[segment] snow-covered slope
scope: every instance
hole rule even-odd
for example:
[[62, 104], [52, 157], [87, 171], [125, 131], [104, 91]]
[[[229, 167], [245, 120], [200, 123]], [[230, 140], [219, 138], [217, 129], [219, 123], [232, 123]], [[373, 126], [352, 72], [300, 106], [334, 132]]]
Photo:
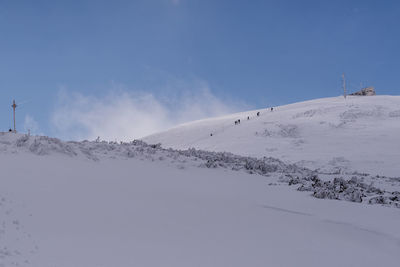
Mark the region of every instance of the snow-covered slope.
[[333, 185], [336, 189], [327, 190], [332, 186], [316, 179], [316, 175], [325, 175], [271, 158], [257, 159], [226, 154], [194, 150], [184, 151], [167, 150], [137, 141], [130, 143], [84, 142], [63, 142], [57, 139], [5, 133], [0, 135], [0, 266], [82, 267], [179, 266], [253, 266], [396, 266], [400, 259], [399, 209], [393, 206], [369, 205], [367, 200], [360, 203], [312, 198], [309, 191], [300, 192], [294, 189], [308, 187], [311, 178], [314, 193], [355, 201], [361, 192], [366, 200], [376, 195], [389, 194], [394, 202], [399, 203], [399, 197], [363, 183], [364, 178], [386, 181], [387, 190], [399, 184], [400, 180], [354, 174]]
[[[155, 134], [142, 139], [149, 143], [161, 143], [163, 147], [170, 147], [180, 149], [186, 149], [192, 147], [212, 151], [228, 151], [236, 154], [259, 157], [268, 156], [311, 168], [319, 168], [329, 171], [335, 170], [342, 172], [356, 171], [396, 176], [400, 176], [400, 96], [381, 96], [365, 97], [349, 96], [346, 100], [342, 97], [324, 98], [277, 107], [272, 112], [268, 109], [250, 111], [217, 118], [207, 119], [185, 124], [161, 133]], [[241, 123], [236, 126], [234, 122], [239, 119]]]

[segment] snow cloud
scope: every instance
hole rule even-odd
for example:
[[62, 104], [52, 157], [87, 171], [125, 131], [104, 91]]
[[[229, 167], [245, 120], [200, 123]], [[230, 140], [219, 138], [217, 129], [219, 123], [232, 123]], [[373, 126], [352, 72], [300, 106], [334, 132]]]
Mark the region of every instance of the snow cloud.
[[99, 136], [102, 140], [117, 141], [128, 141], [140, 138], [159, 131], [165, 130], [178, 124], [194, 120], [226, 114], [237, 111], [246, 106], [230, 101], [223, 101], [212, 94], [208, 87], [202, 87], [194, 93], [179, 93], [161, 96], [157, 96], [151, 93], [133, 92], [126, 90], [111, 90], [103, 96], [84, 95], [80, 93], [70, 92], [64, 89], [59, 92], [57, 109], [52, 113], [51, 123], [53, 132], [57, 137], [68, 140], [93, 140]]

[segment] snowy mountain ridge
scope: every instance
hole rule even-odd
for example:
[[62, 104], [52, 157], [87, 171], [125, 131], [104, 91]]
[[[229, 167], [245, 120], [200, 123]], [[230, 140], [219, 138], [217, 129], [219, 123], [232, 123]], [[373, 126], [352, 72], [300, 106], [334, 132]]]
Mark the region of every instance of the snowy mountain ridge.
[[[399, 250], [400, 234], [398, 230], [400, 178], [357, 172], [350, 169], [313, 169], [268, 156], [253, 157], [225, 152], [216, 152], [194, 149], [181, 150], [164, 148], [157, 144], [149, 144], [138, 140], [126, 143], [86, 141], [80, 142], [65, 142], [55, 138], [0, 132], [0, 266], [86, 267], [113, 266], [123, 267], [138, 266], [148, 267], [163, 266], [179, 267], [198, 266], [262, 267], [267, 266], [391, 266], [400, 260]], [[332, 258], [332, 252], [340, 256]]]
[[[372, 96], [366, 97], [352, 96], [346, 98], [340, 97], [318, 99], [276, 107], [272, 112], [269, 108], [238, 113], [226, 116], [197, 121], [181, 125], [166, 131], [143, 138], [144, 142], [159, 143], [164, 147], [170, 147], [178, 149], [187, 149], [192, 147], [209, 151], [227, 151], [235, 154], [256, 157], [274, 157], [297, 165], [329, 172], [347, 172], [356, 171], [382, 175], [399, 176], [400, 172], [400, 167], [398, 163], [400, 158], [400, 96]], [[240, 119], [240, 124], [234, 123]]]

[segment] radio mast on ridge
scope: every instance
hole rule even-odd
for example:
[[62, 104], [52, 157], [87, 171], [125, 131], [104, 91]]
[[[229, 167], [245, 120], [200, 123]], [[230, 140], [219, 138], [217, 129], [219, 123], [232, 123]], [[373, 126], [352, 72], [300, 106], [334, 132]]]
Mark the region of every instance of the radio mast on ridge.
[[14, 133], [16, 133], [16, 126], [15, 111], [17, 106], [15, 100], [13, 100], [13, 103], [11, 107], [13, 108], [13, 115], [14, 129]]

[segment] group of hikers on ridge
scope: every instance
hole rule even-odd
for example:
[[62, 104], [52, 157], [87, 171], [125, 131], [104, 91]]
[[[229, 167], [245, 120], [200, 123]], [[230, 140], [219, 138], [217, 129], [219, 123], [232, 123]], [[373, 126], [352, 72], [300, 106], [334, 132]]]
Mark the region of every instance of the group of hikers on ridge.
[[[235, 119], [234, 124], [237, 125], [241, 123], [241, 120], [239, 119], [237, 120], [236, 121]], [[260, 112], [257, 112], [256, 115], [258, 117], [260, 116]], [[272, 112], [274, 108], [272, 106], [270, 109], [271, 113]], [[250, 120], [250, 116], [247, 116], [247, 120]], [[210, 136], [213, 136], [213, 133], [210, 133]]]
[[[235, 123], [234, 121], [235, 125], [240, 124], [240, 119], [236, 120]], [[256, 115], [258, 118], [260, 116], [260, 112], [257, 112]], [[270, 109], [271, 113], [273, 111], [273, 107], [271, 107]], [[250, 116], [247, 116], [247, 120], [250, 120]]]

